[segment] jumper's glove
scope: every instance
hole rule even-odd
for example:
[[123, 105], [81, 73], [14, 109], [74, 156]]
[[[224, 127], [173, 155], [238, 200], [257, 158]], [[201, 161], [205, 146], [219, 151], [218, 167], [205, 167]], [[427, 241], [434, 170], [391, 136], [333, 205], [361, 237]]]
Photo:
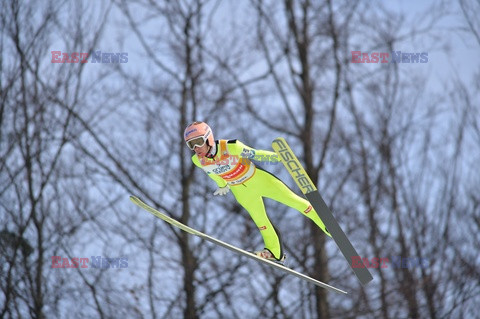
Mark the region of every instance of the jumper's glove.
[[228, 185], [224, 186], [226, 187], [220, 187], [212, 194], [216, 196], [219, 195], [223, 196], [227, 194], [230, 190]]

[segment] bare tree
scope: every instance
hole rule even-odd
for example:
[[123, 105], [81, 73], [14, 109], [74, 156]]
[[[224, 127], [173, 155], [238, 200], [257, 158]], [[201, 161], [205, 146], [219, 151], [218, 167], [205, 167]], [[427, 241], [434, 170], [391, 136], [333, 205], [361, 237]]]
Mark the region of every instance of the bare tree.
[[[2, 317], [12, 318], [29, 316], [35, 318], [43, 318], [66, 313], [63, 304], [74, 301], [64, 291], [76, 284], [67, 271], [52, 269], [52, 257], [75, 247], [73, 239], [78, 236], [81, 229], [89, 220], [94, 219], [95, 209], [89, 211], [80, 205], [90, 202], [84, 194], [67, 190], [75, 186], [85, 187], [85, 181], [77, 183], [78, 179], [70, 169], [72, 163], [67, 161], [73, 141], [84, 131], [75, 117], [75, 112], [85, 102], [82, 81], [85, 64], [52, 64], [51, 35], [57, 30], [65, 30], [65, 47], [74, 51], [81, 46], [90, 51], [95, 44], [107, 11], [101, 11], [98, 25], [92, 25], [93, 20], [87, 21], [84, 8], [77, 6], [59, 5], [52, 2], [40, 3], [27, 3], [13, 1], [4, 6], [1, 15], [2, 44], [1, 111], [1, 187], [0, 191], [2, 214], [2, 272], [1, 288], [3, 296], [0, 313]], [[74, 9], [78, 15], [69, 15], [70, 20], [63, 20]], [[69, 30], [75, 30], [74, 34], [68, 34]], [[85, 34], [92, 30], [90, 37]]]
[[[138, 81], [139, 74], [132, 74], [123, 69], [118, 70], [125, 82], [132, 86], [132, 96], [144, 96], [143, 100], [134, 102], [140, 111], [139, 121], [144, 125], [145, 135], [156, 143], [142, 141], [142, 158], [129, 168], [124, 169], [128, 173], [129, 181], [115, 171], [108, 171], [109, 175], [121, 183], [125, 189], [144, 196], [157, 207], [183, 223], [219, 237], [231, 227], [231, 221], [240, 219], [238, 215], [221, 217], [215, 207], [218, 203], [207, 199], [209, 181], [203, 176], [203, 181], [195, 180], [195, 167], [190, 159], [191, 155], [182, 140], [183, 130], [191, 121], [205, 119], [208, 115], [213, 125], [221, 106], [227, 101], [228, 89], [223, 88], [224, 81], [204, 54], [207, 41], [213, 41], [208, 35], [209, 28], [206, 19], [215, 13], [215, 5], [209, 1], [191, 1], [155, 4], [140, 1], [127, 3], [121, 2], [117, 3], [131, 30], [142, 45], [141, 49], [150, 63], [150, 81]], [[224, 304], [233, 304], [228, 292], [235, 281], [234, 275], [241, 264], [238, 256], [231, 256], [232, 261], [222, 264], [218, 261], [226, 258], [216, 248], [197, 241], [188, 234], [161, 223], [148, 230], [149, 237], [144, 236], [145, 231], [130, 229], [140, 240], [139, 244], [141, 248], [149, 251], [148, 300], [152, 317], [167, 317], [181, 314], [184, 318], [197, 318], [207, 313], [214, 313], [224, 316]], [[168, 263], [183, 271], [167, 290], [157, 291], [162, 280], [170, 280], [164, 275], [159, 276], [159, 270], [166, 267], [155, 262], [159, 256]], [[150, 33], [148, 26], [134, 17], [134, 11], [143, 6], [147, 7], [145, 14], [156, 18], [160, 27], [169, 31], [159, 35]], [[160, 186], [145, 187], [140, 170], [153, 177], [154, 182], [160, 181]], [[175, 246], [163, 252], [156, 248], [158, 244]], [[232, 308], [229, 316], [241, 318], [240, 314]], [[123, 157], [121, 151], [111, 157]], [[167, 199], [175, 199], [168, 204], [162, 204]], [[151, 216], [144, 216], [144, 220], [151, 219]], [[166, 228], [168, 233], [161, 235]], [[132, 188], [133, 183], [139, 184]]]

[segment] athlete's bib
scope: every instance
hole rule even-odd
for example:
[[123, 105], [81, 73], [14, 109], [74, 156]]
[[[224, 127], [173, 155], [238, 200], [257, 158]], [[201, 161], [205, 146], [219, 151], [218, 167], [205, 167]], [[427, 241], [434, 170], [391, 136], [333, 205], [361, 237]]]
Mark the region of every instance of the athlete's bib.
[[207, 172], [207, 174], [214, 174], [219, 176], [231, 186], [238, 185], [244, 183], [254, 175], [256, 168], [254, 164], [248, 158], [244, 158], [237, 155], [231, 155], [228, 153], [227, 140], [219, 140], [217, 154], [213, 159], [203, 157], [199, 159], [203, 170]]

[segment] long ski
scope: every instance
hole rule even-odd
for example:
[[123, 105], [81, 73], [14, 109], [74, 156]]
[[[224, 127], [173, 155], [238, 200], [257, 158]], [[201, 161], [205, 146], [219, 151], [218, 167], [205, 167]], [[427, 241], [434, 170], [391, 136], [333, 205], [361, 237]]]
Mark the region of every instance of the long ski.
[[135, 196], [130, 196], [130, 199], [133, 203], [157, 217], [184, 231], [220, 246], [247, 257], [263, 263], [292, 275], [330, 291], [343, 294], [347, 294], [347, 292], [329, 285], [301, 273], [276, 263], [257, 256], [254, 254], [227, 243], [207, 235], [188, 226], [170, 217], [148, 205]]
[[310, 178], [284, 138], [278, 137], [272, 143], [272, 147], [287, 170], [320, 217], [326, 227], [358, 279], [363, 286], [369, 283], [373, 278], [367, 268], [354, 268], [352, 262], [354, 256], [359, 256], [355, 249], [343, 231]]

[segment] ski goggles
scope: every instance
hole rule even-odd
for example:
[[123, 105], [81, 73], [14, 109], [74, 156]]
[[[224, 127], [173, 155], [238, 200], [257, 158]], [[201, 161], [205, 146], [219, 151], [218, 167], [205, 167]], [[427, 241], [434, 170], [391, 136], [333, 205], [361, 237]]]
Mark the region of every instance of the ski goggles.
[[186, 143], [189, 148], [189, 149], [194, 150], [195, 147], [202, 147], [206, 142], [207, 138], [204, 136], [199, 136], [186, 141]]

